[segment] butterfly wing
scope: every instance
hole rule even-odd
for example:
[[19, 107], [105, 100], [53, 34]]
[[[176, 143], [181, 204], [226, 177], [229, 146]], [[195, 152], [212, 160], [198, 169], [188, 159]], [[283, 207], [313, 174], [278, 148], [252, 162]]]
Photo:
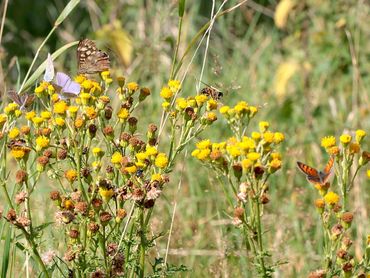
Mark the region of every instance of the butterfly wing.
[[84, 39], [79, 42], [77, 49], [78, 72], [84, 74], [89, 74], [101, 72], [107, 70], [109, 70], [110, 66], [110, 62], [108, 54], [102, 51], [97, 48], [94, 42], [88, 39]]
[[332, 172], [332, 168], [334, 164], [334, 158], [332, 155], [329, 160], [324, 169], [324, 170], [319, 173], [321, 179], [321, 183], [324, 184], [327, 182]]
[[57, 72], [56, 77], [56, 85], [62, 89], [64, 88], [69, 81], [71, 81], [71, 78], [66, 74], [62, 72]]
[[8, 91], [8, 96], [9, 98], [20, 106], [22, 105], [22, 102], [20, 97], [16, 91], [15, 90], [12, 90]]
[[54, 67], [52, 58], [49, 52], [48, 55], [46, 62], [46, 66], [44, 75], [43, 80], [47, 82], [51, 82], [54, 78]]
[[320, 176], [318, 171], [315, 169], [303, 163], [298, 161], [297, 164], [298, 168], [306, 175], [307, 180], [313, 183], [317, 183], [321, 182]]
[[71, 80], [63, 87], [62, 94], [67, 97], [77, 97], [79, 95], [81, 87], [80, 86], [78, 83]]

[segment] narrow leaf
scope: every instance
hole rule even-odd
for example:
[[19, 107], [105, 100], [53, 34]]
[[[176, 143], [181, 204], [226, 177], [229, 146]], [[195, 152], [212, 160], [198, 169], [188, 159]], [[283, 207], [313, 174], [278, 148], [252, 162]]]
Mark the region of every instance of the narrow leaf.
[[57, 19], [54, 24], [54, 26], [57, 26], [61, 24], [68, 16], [74, 9], [78, 4], [79, 4], [80, 0], [71, 0], [66, 6], [61, 13]]
[[179, 17], [183, 17], [185, 9], [185, 0], [179, 0]]

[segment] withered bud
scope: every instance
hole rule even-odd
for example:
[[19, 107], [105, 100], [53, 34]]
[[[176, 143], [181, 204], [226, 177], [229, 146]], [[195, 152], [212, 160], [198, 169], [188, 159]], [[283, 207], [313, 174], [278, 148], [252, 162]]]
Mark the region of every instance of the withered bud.
[[86, 167], [82, 169], [81, 172], [82, 177], [86, 178], [89, 177], [89, 176], [91, 172], [92, 171], [88, 168]]
[[151, 200], [145, 200], [144, 205], [145, 208], [148, 209], [153, 207], [155, 203], [155, 200], [153, 199], [149, 199]]
[[97, 270], [95, 271], [91, 274], [91, 278], [105, 278], [105, 274], [100, 270]]
[[162, 175], [163, 184], [164, 183], [169, 183], [170, 181], [170, 179], [168, 175]]
[[342, 247], [347, 250], [349, 249], [353, 242], [352, 241], [348, 236], [344, 236], [342, 240]]
[[156, 146], [157, 144], [157, 139], [155, 138], [151, 138], [148, 140], [148, 144], [151, 146]]
[[333, 226], [331, 230], [332, 235], [335, 239], [336, 238], [343, 233], [343, 226], [339, 224], [337, 224]]
[[99, 230], [99, 225], [97, 223], [93, 222], [91, 222], [90, 224], [89, 222], [88, 228], [90, 232], [95, 233]]
[[325, 270], [315, 270], [317, 271], [311, 272], [308, 276], [308, 278], [324, 278], [326, 277], [326, 273]]
[[84, 148], [83, 146], [82, 153], [84, 155], [86, 155], [89, 151], [89, 149], [86, 145]]
[[263, 167], [263, 166], [258, 165], [254, 167], [254, 174], [257, 179], [260, 179], [265, 171]]
[[350, 224], [353, 220], [353, 213], [349, 212], [344, 212], [341, 217], [341, 220], [345, 222], [346, 223]]
[[14, 222], [15, 221], [17, 217], [16, 212], [14, 209], [10, 209], [7, 214], [6, 219], [11, 222]]
[[109, 165], [106, 167], [106, 172], [109, 174], [114, 172], [114, 170], [113, 166]]
[[103, 129], [103, 134], [107, 136], [111, 136], [113, 135], [114, 137], [114, 130], [112, 126], [109, 125], [107, 126]]
[[112, 215], [108, 212], [106, 211], [104, 211], [100, 213], [99, 217], [102, 224], [105, 225], [112, 219]]
[[15, 199], [15, 203], [18, 205], [24, 202], [28, 195], [27, 196], [27, 192], [23, 191], [19, 192], [17, 195], [16, 193]]
[[235, 177], [236, 177], [239, 181], [242, 175], [242, 171], [243, 169], [241, 164], [240, 163], [236, 163], [232, 165], [233, 172]]
[[59, 200], [61, 199], [60, 194], [58, 191], [54, 191], [50, 192], [50, 199], [54, 201]]
[[144, 197], [144, 191], [140, 188], [135, 188], [132, 194], [132, 199], [136, 201], [141, 201]]
[[80, 192], [82, 191], [77, 191], [77, 190], [73, 192], [70, 194], [71, 199], [76, 202], [81, 200], [82, 193]]
[[332, 208], [335, 213], [339, 213], [341, 211], [342, 207], [338, 202], [337, 204], [335, 204], [333, 208]]
[[75, 229], [71, 229], [69, 232], [69, 237], [73, 239], [77, 239], [79, 236], [79, 231]]
[[342, 259], [346, 259], [348, 254], [348, 253], [347, 251], [343, 249], [339, 249], [337, 252], [337, 254], [336, 254], [338, 258]]
[[133, 136], [129, 139], [129, 143], [132, 147], [136, 148], [134, 147], [140, 146], [140, 144], [141, 140], [134, 136]]
[[195, 115], [196, 115], [193, 107], [186, 107], [184, 113], [185, 111], [185, 119], [188, 120], [193, 120], [194, 116]]
[[265, 193], [261, 195], [260, 200], [262, 204], [266, 204], [269, 203], [270, 200], [267, 194]]
[[17, 224], [23, 227], [28, 227], [31, 223], [30, 219], [26, 218], [28, 217], [20, 216], [22, 217], [18, 217], [16, 220]]
[[127, 120], [130, 126], [136, 126], [138, 121], [136, 117], [129, 117], [128, 120]]
[[94, 209], [100, 209], [103, 203], [103, 202], [102, 200], [98, 198], [94, 198], [91, 202], [92, 205]]
[[75, 205], [75, 211], [83, 215], [86, 215], [88, 207], [87, 203], [82, 201], [78, 202]]
[[243, 219], [244, 213], [244, 209], [242, 207], [238, 207], [234, 209], [234, 217], [239, 219]]
[[53, 152], [52, 151], [48, 149], [49, 150], [45, 150], [43, 153], [43, 156], [45, 156], [49, 158], [51, 158], [53, 156]]
[[118, 249], [118, 245], [115, 243], [109, 243], [107, 246], [107, 254], [108, 256], [112, 256], [116, 254]]
[[16, 183], [21, 184], [24, 182], [28, 181], [27, 180], [28, 175], [26, 171], [22, 170], [18, 170], [16, 173], [16, 177], [15, 179]]
[[120, 87], [123, 87], [125, 84], [125, 77], [123, 76], [119, 76], [118, 78], [117, 76], [117, 81]]
[[123, 132], [122, 134], [121, 132], [120, 139], [121, 140], [125, 142], [129, 142], [130, 138], [131, 140], [131, 135], [129, 133], [125, 132]]
[[57, 158], [60, 160], [64, 160], [67, 156], [68, 153], [66, 149], [60, 149], [57, 154]]
[[155, 124], [151, 123], [152, 124], [149, 124], [148, 128], [148, 132], [153, 133], [155, 133], [156, 132], [158, 128]]
[[144, 99], [151, 94], [150, 90], [151, 89], [144, 87], [140, 89], [139, 100], [140, 101], [146, 100]]
[[94, 124], [90, 124], [88, 127], [88, 131], [91, 138], [92, 136], [92, 138], [95, 137], [97, 130], [97, 126]]
[[104, 111], [104, 115], [107, 120], [110, 120], [112, 117], [113, 110], [112, 106], [109, 105], [105, 107]]
[[38, 157], [37, 160], [38, 164], [43, 165], [41, 166], [46, 166], [48, 164], [49, 160], [50, 159], [46, 156], [40, 156], [42, 157]]
[[30, 127], [28, 126], [22, 126], [20, 130], [21, 134], [26, 135], [28, 135], [30, 132]]
[[49, 128], [43, 128], [41, 132], [43, 136], [49, 136], [51, 134], [52, 130]]
[[125, 209], [118, 209], [116, 213], [116, 216], [121, 219], [124, 219], [126, 217], [127, 213]]
[[352, 272], [353, 268], [353, 266], [352, 262], [348, 261], [349, 262], [345, 262], [342, 267], [342, 269], [343, 271], [349, 273], [347, 272]]
[[68, 250], [64, 255], [64, 257], [63, 257], [65, 261], [69, 262], [73, 261], [76, 257], [76, 253], [72, 250]]

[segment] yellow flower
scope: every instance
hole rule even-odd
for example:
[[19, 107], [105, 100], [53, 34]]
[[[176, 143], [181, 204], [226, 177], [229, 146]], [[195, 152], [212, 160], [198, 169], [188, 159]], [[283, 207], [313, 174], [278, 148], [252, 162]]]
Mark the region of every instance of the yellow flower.
[[127, 82], [127, 87], [130, 92], [135, 92], [139, 89], [139, 85], [137, 83], [133, 82], [129, 82], [128, 84]]
[[124, 168], [125, 171], [132, 174], [137, 172], [137, 167], [134, 165], [130, 166], [128, 166]]
[[258, 142], [261, 138], [261, 133], [257, 132], [252, 132], [251, 136], [254, 140]]
[[274, 133], [270, 132], [271, 131], [265, 131], [267, 132], [263, 133], [263, 139], [265, 143], [270, 144], [273, 142], [275, 138]]
[[155, 165], [159, 168], [163, 169], [164, 168], [168, 165], [168, 159], [165, 153], [158, 153], [158, 154], [155, 160]]
[[44, 122], [44, 119], [40, 117], [36, 117], [36, 116], [32, 118], [32, 121], [35, 126], [38, 127]]
[[256, 146], [254, 140], [248, 137], [245, 136], [241, 139], [243, 140], [239, 143], [239, 146], [242, 150], [247, 151], [250, 149], [254, 149]]
[[24, 149], [20, 148], [21, 149], [16, 148], [18, 149], [11, 149], [11, 154], [13, 157], [14, 158], [18, 160], [23, 158], [24, 157], [26, 153]]
[[281, 168], [282, 163], [280, 159], [272, 159], [269, 164], [269, 165], [273, 171], [275, 171]]
[[0, 114], [0, 126], [3, 126], [7, 119], [7, 115], [3, 114]]
[[91, 164], [94, 171], [98, 171], [100, 170], [102, 166], [102, 162], [100, 160], [98, 161], [93, 161], [92, 164]]
[[100, 158], [104, 155], [104, 151], [100, 148], [98, 147], [94, 147], [92, 150], [93, 155], [96, 157], [100, 157]]
[[60, 97], [59, 96], [57, 93], [55, 93], [51, 96], [51, 100], [53, 104], [54, 103], [58, 102]]
[[359, 153], [360, 151], [360, 144], [358, 143], [351, 143], [349, 146], [349, 150], [351, 154]]
[[161, 182], [162, 181], [162, 177], [161, 174], [157, 173], [155, 175], [154, 173], [151, 177], [151, 181], [156, 181]]
[[273, 152], [272, 154], [271, 152], [271, 158], [273, 159], [277, 159], [281, 160], [282, 158], [281, 154], [277, 152]]
[[31, 112], [27, 112], [25, 115], [25, 118], [29, 121], [33, 119], [36, 115], [35, 111], [29, 111]]
[[100, 74], [103, 80], [104, 80], [110, 76], [110, 72], [111, 71], [107, 70], [100, 73]]
[[288, 17], [290, 12], [293, 8], [295, 6], [295, 2], [292, 0], [284, 0], [280, 1], [276, 8], [274, 16], [275, 25], [280, 29], [283, 29], [286, 25]]
[[112, 155], [111, 162], [114, 164], [120, 164], [122, 162], [123, 158], [122, 154], [120, 152], [116, 152]]
[[93, 85], [91, 80], [85, 79], [87, 80], [84, 80], [81, 84], [82, 88], [83, 88], [87, 91], [89, 91], [92, 87]]
[[171, 89], [167, 87], [163, 87], [160, 93], [160, 96], [165, 99], [167, 100], [171, 98], [172, 98], [173, 94], [174, 95], [173, 91], [171, 91]]
[[259, 126], [260, 132], [264, 133], [265, 132], [268, 130], [269, 126], [269, 122], [265, 121], [261, 121], [260, 123], [259, 121]]
[[140, 153], [136, 153], [136, 155], [135, 155], [138, 161], [143, 161], [148, 158], [148, 157], [147, 153], [143, 152], [138, 152]]
[[336, 144], [336, 140], [334, 136], [327, 136], [323, 138], [322, 138], [321, 142], [321, 146], [325, 148], [329, 148], [335, 146]]
[[50, 141], [47, 137], [43, 136], [38, 136], [35, 141], [36, 143], [36, 150], [39, 151], [49, 146]]
[[129, 112], [126, 108], [122, 108], [118, 111], [117, 116], [118, 118], [122, 120], [126, 120], [129, 116]]
[[226, 115], [227, 115], [227, 114], [230, 109], [230, 107], [226, 105], [224, 106], [222, 106], [219, 110], [221, 114]]
[[59, 117], [57, 117], [56, 119], [55, 117], [55, 121], [54, 119], [56, 125], [60, 127], [64, 127], [65, 125], [65, 120], [63, 118]]
[[109, 202], [109, 201], [114, 194], [114, 192], [112, 188], [108, 188], [100, 186], [99, 187], [99, 193], [102, 198], [105, 202]]
[[339, 154], [340, 152], [340, 150], [338, 146], [334, 146], [326, 149], [327, 153], [331, 155], [331, 156], [335, 156]]
[[249, 116], [250, 118], [254, 117], [257, 112], [258, 112], [258, 108], [254, 106], [249, 106]]
[[67, 103], [64, 101], [60, 101], [56, 103], [55, 102], [53, 109], [53, 111], [54, 113], [64, 115], [66, 112], [68, 108]]
[[367, 176], [370, 180], [370, 169], [368, 170], [367, 171]]
[[205, 94], [201, 94], [196, 96], [195, 95], [195, 100], [197, 104], [199, 107], [203, 105], [208, 99], [208, 98]]
[[284, 141], [285, 139], [285, 138], [284, 134], [280, 132], [276, 132], [274, 135], [274, 143], [278, 144]]
[[13, 128], [9, 131], [8, 135], [10, 139], [14, 139], [18, 137], [20, 133], [19, 129], [15, 127]]
[[248, 112], [249, 109], [248, 104], [248, 103], [244, 101], [239, 101], [237, 105], [236, 104], [234, 108], [237, 114], [243, 114], [243, 115]]
[[166, 111], [168, 111], [170, 106], [170, 102], [165, 101], [165, 102], [162, 103], [162, 108]]
[[179, 98], [177, 99], [176, 100], [176, 109], [178, 109], [180, 111], [184, 110], [188, 105], [187, 104], [187, 100], [186, 102], [185, 98]]
[[213, 143], [212, 146], [212, 150], [223, 150], [221, 151], [225, 150], [226, 144], [226, 142], [221, 142], [219, 143]]
[[192, 152], [192, 156], [193, 156], [202, 161], [207, 160], [205, 159], [209, 158], [209, 156], [211, 152], [211, 150], [209, 149], [197, 149]]
[[250, 169], [253, 165], [253, 161], [249, 159], [244, 159], [241, 161], [242, 167], [245, 171], [246, 170]]
[[260, 154], [256, 152], [251, 152], [247, 154], [247, 158], [252, 161], [256, 161], [260, 158]]
[[18, 118], [22, 115], [22, 111], [18, 109], [14, 111], [15, 116]]
[[75, 118], [77, 114], [77, 112], [79, 108], [78, 106], [69, 106], [68, 109], [68, 113], [71, 118]]
[[240, 150], [237, 146], [233, 145], [228, 145], [226, 149], [229, 154], [234, 158], [236, 158], [240, 156], [241, 155], [241, 151]]
[[356, 131], [356, 139], [357, 143], [361, 143], [363, 139], [366, 135], [366, 132], [363, 130], [359, 130], [361, 129], [357, 130]]
[[352, 138], [350, 135], [346, 134], [342, 134], [340, 137], [340, 140], [343, 145], [346, 145], [351, 142]]
[[175, 93], [179, 90], [181, 89], [181, 84], [179, 80], [169, 80], [168, 83], [169, 84], [167, 84], [171, 91], [173, 91]]
[[96, 118], [97, 117], [97, 113], [94, 107], [92, 106], [87, 107], [85, 109], [85, 113], [87, 117], [91, 120]]
[[99, 93], [103, 92], [102, 91], [102, 89], [99, 83], [95, 81], [91, 81], [92, 86], [89, 92], [92, 94], [94, 94], [94, 92], [96, 96], [97, 95], [96, 93], [100, 94]]
[[10, 114], [16, 110], [19, 109], [19, 105], [15, 103], [9, 103], [4, 109], [5, 114]]
[[210, 112], [206, 114], [206, 118], [208, 122], [208, 124], [209, 124], [217, 120], [217, 116], [214, 112]]
[[81, 75], [77, 75], [74, 79], [74, 81], [80, 84], [82, 84], [86, 79], [86, 77], [84, 75], [80, 74]]
[[65, 171], [64, 175], [67, 180], [71, 183], [73, 183], [77, 178], [77, 171], [73, 169], [68, 169], [70, 170]]
[[82, 117], [78, 117], [74, 122], [74, 126], [77, 128], [81, 128], [84, 124], [85, 122], [83, 118]]
[[50, 119], [52, 115], [51, 112], [47, 111], [42, 111], [40, 116], [42, 116], [40, 117], [46, 120]]
[[337, 194], [331, 191], [329, 191], [324, 197], [325, 202], [330, 205], [334, 205], [338, 203], [340, 198]]
[[206, 149], [211, 147], [211, 143], [209, 139], [205, 140], [203, 140], [196, 143], [196, 147], [199, 149]]
[[207, 103], [207, 110], [211, 111], [212, 110], [216, 110], [218, 105], [216, 100], [215, 100], [212, 98], [208, 100]]
[[147, 145], [146, 148], [146, 154], [149, 158], [149, 156], [153, 156], [157, 155], [158, 151], [157, 150], [154, 146], [151, 146]]
[[89, 101], [91, 98], [92, 97], [90, 93], [81, 93], [79, 96], [83, 105], [88, 105]]

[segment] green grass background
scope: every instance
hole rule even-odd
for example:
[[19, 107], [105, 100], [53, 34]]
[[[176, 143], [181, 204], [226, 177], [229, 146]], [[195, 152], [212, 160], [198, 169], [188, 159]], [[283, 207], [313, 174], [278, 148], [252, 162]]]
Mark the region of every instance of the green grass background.
[[[301, 277], [320, 267], [322, 247], [319, 218], [312, 204], [318, 193], [298, 172], [295, 166], [297, 159], [318, 167], [324, 166], [328, 156], [320, 146], [321, 137], [328, 135], [338, 135], [361, 128], [369, 133], [370, 119], [370, 75], [370, 31], [368, 27], [370, 6], [363, 1], [301, 0], [290, 14], [286, 28], [282, 30], [277, 29], [272, 16], [278, 1], [260, 0], [249, 3], [218, 19], [211, 34], [203, 81], [219, 88], [224, 92], [223, 103], [232, 105], [242, 99], [254, 105], [264, 105], [250, 129], [257, 129], [258, 120], [268, 120], [273, 130], [284, 132], [286, 139], [281, 149], [284, 166], [270, 181], [270, 202], [266, 207], [264, 218], [266, 235], [274, 259], [288, 262], [276, 270], [276, 277]], [[193, 147], [189, 147], [188, 154], [179, 160], [168, 186], [157, 205], [151, 226], [153, 234], [169, 230], [175, 199], [177, 208], [170, 248], [169, 264], [185, 264], [191, 270], [186, 275], [193, 277], [231, 277], [246, 276], [248, 264], [239, 234], [231, 224], [232, 209], [227, 206], [221, 189], [214, 176], [189, 155]], [[140, 85], [152, 88], [153, 94], [137, 112], [143, 134], [147, 123], [159, 122], [161, 113], [159, 91], [168, 79], [178, 30], [177, 1], [83, 1], [57, 31], [42, 51], [41, 57], [69, 42], [83, 37], [96, 38], [108, 47], [113, 33], [99, 30], [104, 25], [116, 20], [131, 38], [133, 51], [129, 65], [123, 65], [114, 50], [110, 51], [114, 73], [125, 75], [129, 81], [137, 81]], [[19, 74], [23, 77], [40, 43], [47, 34], [67, 1], [32, 1], [16, 0], [10, 2], [3, 36], [1, 62], [4, 74], [0, 89], [15, 87]], [[352, 232], [354, 240], [353, 255], [358, 258], [362, 253], [361, 249], [369, 231], [369, 181], [362, 170], [352, 190], [350, 206], [355, 214]], [[190, 40], [208, 19], [211, 12], [212, 0], [195, 1], [187, 1], [179, 54], [183, 53]], [[47, 197], [53, 186], [46, 178], [38, 188], [38, 199], [32, 206], [39, 209], [37, 223], [52, 220], [55, 209]], [[301, 67], [289, 81], [285, 95], [277, 95], [274, 89], [275, 74], [280, 64], [293, 60]], [[190, 68], [183, 90], [184, 95], [194, 95], [203, 60], [205, 47], [203, 43]], [[210, 138], [215, 141], [224, 141], [230, 134], [221, 119], [199, 139]], [[56, 61], [59, 70], [76, 73], [75, 53], [71, 50]], [[157, 240], [151, 256], [164, 255], [168, 237], [167, 232]], [[58, 240], [60, 231], [48, 229], [44, 235]], [[225, 7], [231, 7], [239, 1], [229, 0]], [[338, 27], [338, 20], [345, 20], [345, 26]], [[309, 65], [310, 71], [303, 71], [303, 65]], [[179, 175], [182, 179], [181, 187], [178, 191]], [[22, 259], [16, 267], [22, 268]], [[364, 143], [369, 147], [369, 137]], [[1, 201], [0, 206], [5, 208], [5, 203]], [[56, 244], [48, 248], [58, 248]]]

